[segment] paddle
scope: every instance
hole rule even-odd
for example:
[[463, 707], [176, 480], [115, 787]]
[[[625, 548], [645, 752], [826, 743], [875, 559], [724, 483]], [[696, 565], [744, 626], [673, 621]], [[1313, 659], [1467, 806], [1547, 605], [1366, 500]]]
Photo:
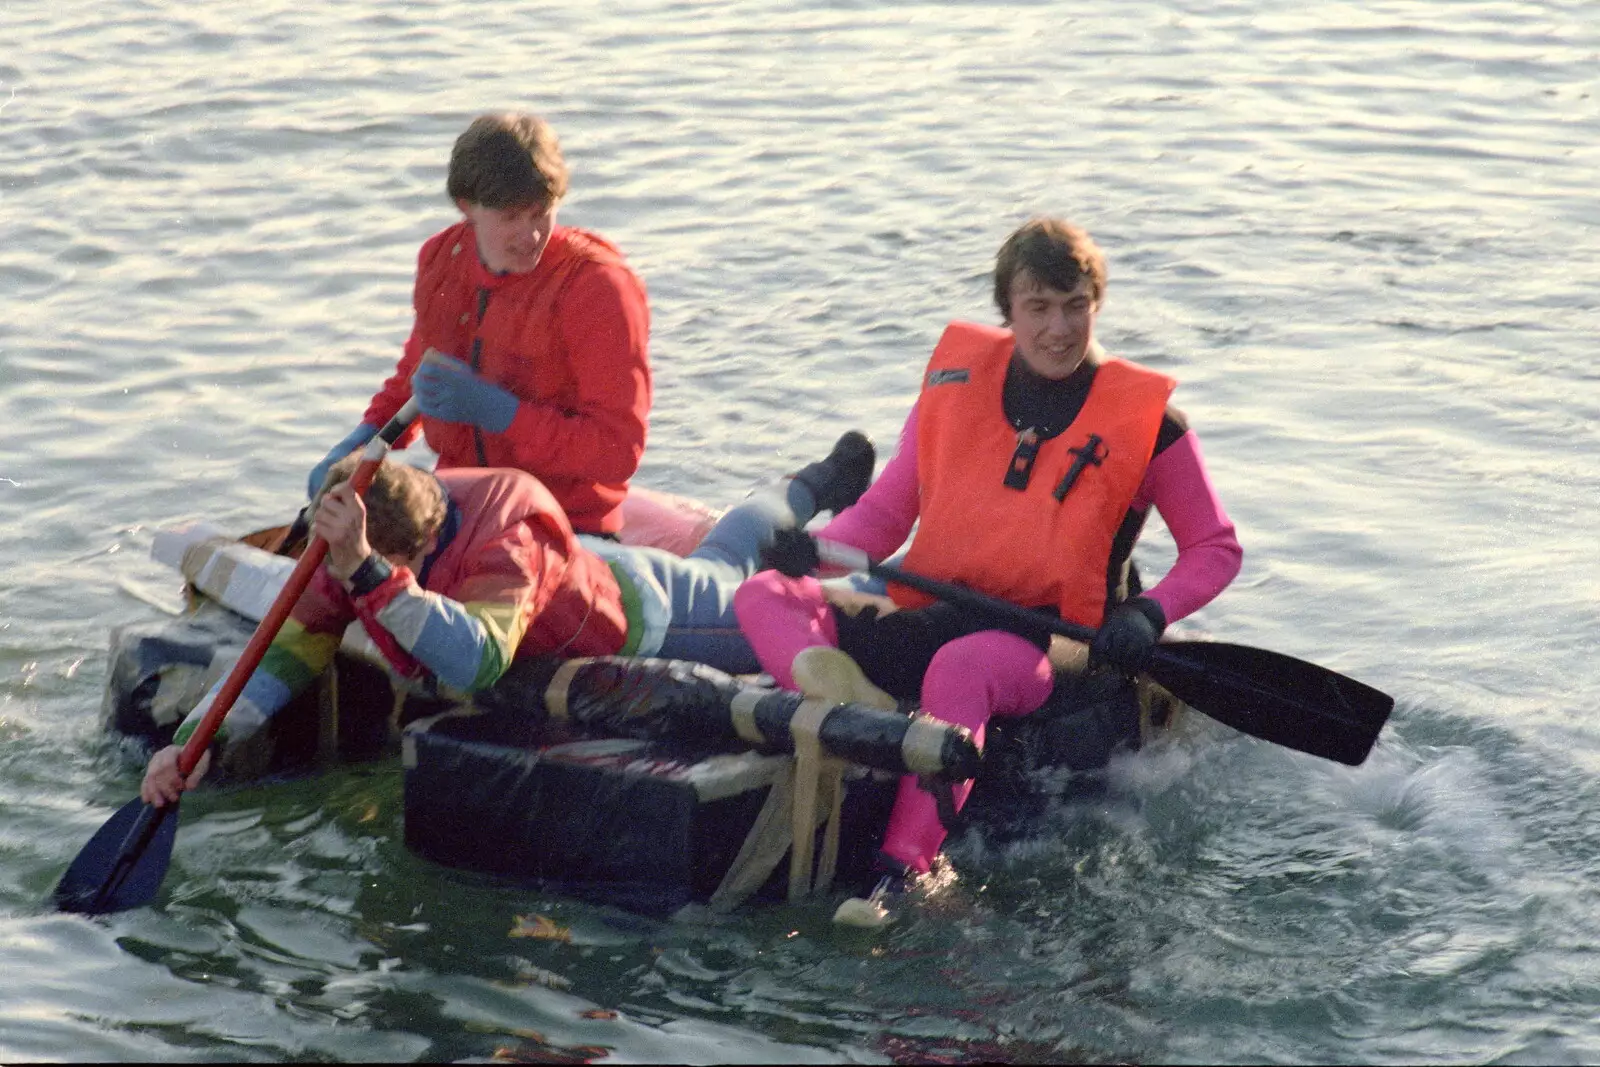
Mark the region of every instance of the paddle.
[[[60, 911], [102, 915], [141, 906], [155, 898], [168, 866], [176, 833], [178, 802], [156, 808], [137, 797], [112, 816], [80, 851], [54, 890], [53, 900]], [[328, 542], [317, 536], [311, 540], [275, 600], [221, 686], [213, 703], [179, 754], [178, 771], [185, 779], [192, 773], [234, 703], [326, 555]], [[365, 448], [350, 483], [358, 494], [367, 490], [385, 454], [416, 416], [417, 403], [410, 399]]]
[[[1160, 642], [1148, 670], [1149, 676], [1189, 706], [1247, 735], [1355, 767], [1364, 761], [1392, 710], [1394, 699], [1374, 688], [1323, 667], [1279, 653], [1239, 645], [1205, 641]], [[864, 553], [851, 547], [819, 540], [816, 548], [823, 561], [902, 584], [995, 621], [996, 627], [1036, 634], [1041, 627], [1079, 642], [1092, 640], [1096, 632], [1089, 627], [1049, 617], [953, 583], [936, 580], [871, 561]]]

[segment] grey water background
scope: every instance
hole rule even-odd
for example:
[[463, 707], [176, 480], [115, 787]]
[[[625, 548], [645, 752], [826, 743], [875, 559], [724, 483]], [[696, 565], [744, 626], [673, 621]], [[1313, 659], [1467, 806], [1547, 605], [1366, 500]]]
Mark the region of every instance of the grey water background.
[[[1600, 24], [1584, 0], [1094, 3], [556, 2], [536, 5], [6, 0], [0, 8], [0, 994], [0, 1060], [682, 1060], [1600, 1063], [1600, 672], [1594, 664], [1600, 246]], [[1114, 768], [1108, 797], [1063, 811], [1026, 842], [959, 841], [953, 881], [884, 935], [834, 931], [826, 904], [664, 924], [484, 882], [413, 858], [401, 847], [398, 767], [353, 767], [314, 781], [213, 792], [190, 799], [158, 905], [97, 920], [54, 914], [43, 901], [81, 844], [137, 788], [137, 767], [98, 733], [109, 629], [179, 611], [177, 576], [147, 557], [153, 530], [197, 517], [242, 531], [289, 521], [309, 468], [356, 420], [405, 336], [416, 245], [453, 218], [441, 188], [449, 143], [474, 113], [504, 106], [541, 111], [561, 133], [575, 183], [561, 217], [618, 241], [650, 286], [657, 399], [642, 483], [725, 505], [859, 425], [889, 448], [939, 329], [954, 316], [992, 322], [985, 276], [1001, 238], [1032, 212], [1066, 214], [1099, 236], [1112, 266], [1100, 336], [1109, 349], [1172, 373], [1248, 554], [1241, 578], [1183, 629], [1312, 659], [1397, 695], [1393, 725], [1363, 768], [1339, 768], [1204, 723]], [[546, 915], [571, 941], [508, 938], [517, 916]], [[1158, 524], [1140, 551], [1150, 572], [1171, 559]]]

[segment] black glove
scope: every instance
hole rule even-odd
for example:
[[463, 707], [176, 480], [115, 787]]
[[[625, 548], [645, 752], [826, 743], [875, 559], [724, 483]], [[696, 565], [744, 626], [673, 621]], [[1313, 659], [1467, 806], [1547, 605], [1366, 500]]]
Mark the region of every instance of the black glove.
[[1147, 597], [1137, 596], [1118, 604], [1106, 617], [1090, 645], [1089, 666], [1094, 667], [1105, 665], [1129, 675], [1139, 673], [1148, 667], [1158, 641], [1166, 626], [1166, 619], [1160, 605]]
[[763, 546], [760, 554], [763, 567], [777, 570], [790, 578], [798, 578], [815, 573], [821, 564], [814, 538], [802, 530], [790, 527], [778, 529], [771, 541]]

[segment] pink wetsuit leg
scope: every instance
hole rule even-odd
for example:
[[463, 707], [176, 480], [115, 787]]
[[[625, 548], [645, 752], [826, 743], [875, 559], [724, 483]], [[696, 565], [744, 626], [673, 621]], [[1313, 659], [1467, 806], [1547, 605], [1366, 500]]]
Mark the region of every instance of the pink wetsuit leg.
[[[968, 727], [980, 748], [990, 715], [1019, 716], [1033, 712], [1048, 699], [1053, 685], [1052, 671], [1044, 652], [1022, 638], [1002, 631], [983, 631], [948, 643], [933, 658], [922, 682], [922, 712], [934, 718]], [[919, 787], [915, 776], [902, 777], [882, 848], [886, 854], [913, 869], [926, 873], [946, 836], [933, 796]], [[971, 790], [970, 781], [955, 786], [953, 792], [958, 810]]]
[[743, 582], [735, 592], [732, 604], [741, 628], [763, 668], [782, 688], [796, 689], [790, 670], [795, 656], [805, 648], [823, 645], [838, 646], [838, 636], [836, 623], [819, 581], [811, 577], [791, 579], [772, 569], [759, 573]]

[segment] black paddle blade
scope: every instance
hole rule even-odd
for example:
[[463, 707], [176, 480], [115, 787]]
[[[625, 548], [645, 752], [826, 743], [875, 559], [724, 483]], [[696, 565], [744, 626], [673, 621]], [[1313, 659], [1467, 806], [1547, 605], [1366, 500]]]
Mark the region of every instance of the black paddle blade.
[[105, 914], [143, 906], [155, 898], [169, 864], [178, 824], [177, 802], [158, 809], [136, 798], [110, 818], [81, 850], [54, 890], [53, 900], [60, 911], [85, 914]]
[[1394, 707], [1393, 698], [1365, 684], [1309, 662], [1262, 649], [1214, 642], [1173, 642], [1159, 644], [1149, 674], [1188, 706], [1253, 737], [1352, 766], [1362, 764]]

